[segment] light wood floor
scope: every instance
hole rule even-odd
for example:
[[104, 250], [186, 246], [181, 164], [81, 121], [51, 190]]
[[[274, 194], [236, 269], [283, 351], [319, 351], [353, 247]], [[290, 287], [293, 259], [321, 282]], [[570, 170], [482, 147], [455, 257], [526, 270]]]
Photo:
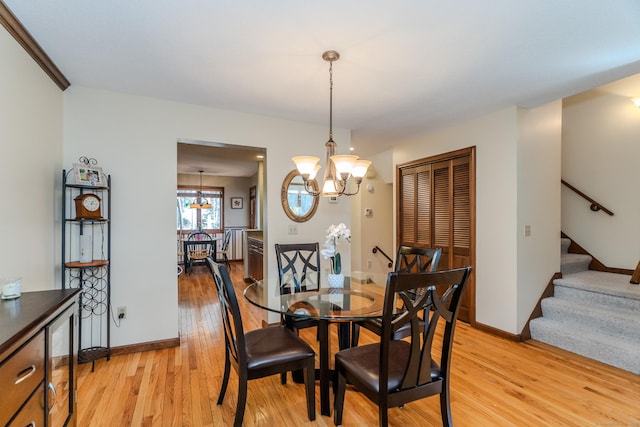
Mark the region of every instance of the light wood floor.
[[[455, 340], [451, 384], [453, 421], [458, 426], [640, 426], [640, 376], [536, 342], [515, 343], [479, 331], [459, 322]], [[223, 336], [220, 330], [218, 304], [212, 280], [206, 268], [198, 267], [190, 277], [182, 274], [179, 279], [180, 333], [181, 345], [177, 348], [118, 356], [96, 362], [93, 374], [90, 364], [80, 365], [78, 377], [79, 389], [78, 426], [232, 426], [237, 394], [237, 377], [233, 371], [223, 406], [216, 405], [224, 365]], [[309, 422], [306, 416], [303, 386], [289, 381], [283, 387], [278, 376], [249, 381], [244, 426], [333, 426], [333, 419], [319, 414], [319, 392], [316, 386], [317, 421]], [[423, 426], [440, 425], [439, 402], [437, 396], [390, 410], [390, 426]], [[377, 426], [377, 407], [356, 392], [347, 389], [343, 421], [345, 426]], [[240, 264], [232, 265], [232, 277], [237, 287], [245, 330], [258, 328], [262, 319], [260, 310], [245, 302], [240, 293], [244, 287]], [[305, 340], [315, 344], [314, 331], [303, 331]], [[369, 342], [374, 338], [363, 329], [360, 343]]]

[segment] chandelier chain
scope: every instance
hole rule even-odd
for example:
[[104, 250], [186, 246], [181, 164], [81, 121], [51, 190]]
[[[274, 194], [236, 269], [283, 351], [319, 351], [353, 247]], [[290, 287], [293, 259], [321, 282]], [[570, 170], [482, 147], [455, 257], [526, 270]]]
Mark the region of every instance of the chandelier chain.
[[333, 142], [332, 121], [332, 103], [333, 81], [333, 77], [332, 68], [333, 60], [330, 61], [330, 65], [329, 69], [330, 81], [330, 112], [329, 110], [330, 115], [329, 126], [330, 124], [329, 131], [329, 140]]
[[[296, 156], [292, 159], [303, 179], [306, 192], [313, 197], [322, 196], [328, 197], [351, 196], [358, 193], [363, 179], [371, 162], [352, 154], [342, 155], [336, 155], [337, 145], [333, 139], [333, 62], [340, 58], [339, 52], [330, 50], [323, 53], [322, 58], [329, 63], [329, 81], [330, 85], [329, 102], [329, 140], [325, 143], [326, 159], [324, 177], [321, 189], [317, 190], [317, 182], [314, 178], [320, 169], [319, 158], [315, 156]], [[354, 192], [347, 191], [347, 183], [353, 178], [356, 187]]]

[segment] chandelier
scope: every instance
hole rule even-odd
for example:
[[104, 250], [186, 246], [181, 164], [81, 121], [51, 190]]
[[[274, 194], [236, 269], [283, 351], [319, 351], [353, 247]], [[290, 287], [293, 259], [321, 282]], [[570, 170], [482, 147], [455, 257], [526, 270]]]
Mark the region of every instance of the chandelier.
[[203, 170], [199, 170], [200, 176], [200, 189], [197, 193], [197, 196], [190, 205], [189, 207], [191, 208], [198, 209], [207, 209], [211, 208], [211, 204], [209, 203], [207, 199], [202, 197], [202, 176]]
[[[334, 197], [345, 195], [350, 196], [357, 194], [363, 179], [371, 163], [370, 161], [361, 159], [355, 155], [335, 155], [337, 144], [333, 141], [332, 122], [332, 94], [333, 90], [332, 63], [340, 58], [339, 52], [331, 50], [323, 53], [322, 58], [329, 63], [330, 98], [329, 119], [329, 140], [325, 143], [326, 151], [326, 159], [323, 183], [319, 192], [315, 190], [313, 184], [316, 175], [321, 168], [318, 163], [320, 159], [314, 156], [298, 156], [291, 158], [303, 179], [306, 191], [313, 196]], [[353, 192], [346, 192], [350, 178], [354, 178], [357, 189]]]

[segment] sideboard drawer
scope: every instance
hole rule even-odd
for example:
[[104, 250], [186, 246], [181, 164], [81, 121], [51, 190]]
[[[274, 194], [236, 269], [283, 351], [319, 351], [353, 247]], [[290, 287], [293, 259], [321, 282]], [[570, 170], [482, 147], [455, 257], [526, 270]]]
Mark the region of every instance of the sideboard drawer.
[[45, 412], [44, 407], [44, 382], [31, 397], [29, 400], [16, 416], [10, 424], [8, 424], [8, 427], [40, 427], [44, 426], [44, 416]]
[[0, 425], [5, 425], [27, 399], [38, 385], [44, 381], [45, 367], [45, 336], [44, 331], [41, 331], [22, 347], [13, 354], [0, 365], [0, 384], [3, 384], [2, 395], [3, 393], [2, 404], [0, 410]]

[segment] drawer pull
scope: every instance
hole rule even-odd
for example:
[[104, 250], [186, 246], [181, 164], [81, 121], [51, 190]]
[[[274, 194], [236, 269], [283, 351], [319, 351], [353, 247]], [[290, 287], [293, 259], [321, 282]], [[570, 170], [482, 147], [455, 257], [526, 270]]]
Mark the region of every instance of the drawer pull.
[[18, 379], [16, 380], [14, 384], [18, 384], [25, 380], [31, 376], [35, 373], [36, 369], [35, 365], [31, 365], [31, 366], [27, 368], [22, 371], [17, 375]]
[[31, 421], [30, 423], [25, 426], [26, 427], [36, 427], [36, 423], [35, 421]]

